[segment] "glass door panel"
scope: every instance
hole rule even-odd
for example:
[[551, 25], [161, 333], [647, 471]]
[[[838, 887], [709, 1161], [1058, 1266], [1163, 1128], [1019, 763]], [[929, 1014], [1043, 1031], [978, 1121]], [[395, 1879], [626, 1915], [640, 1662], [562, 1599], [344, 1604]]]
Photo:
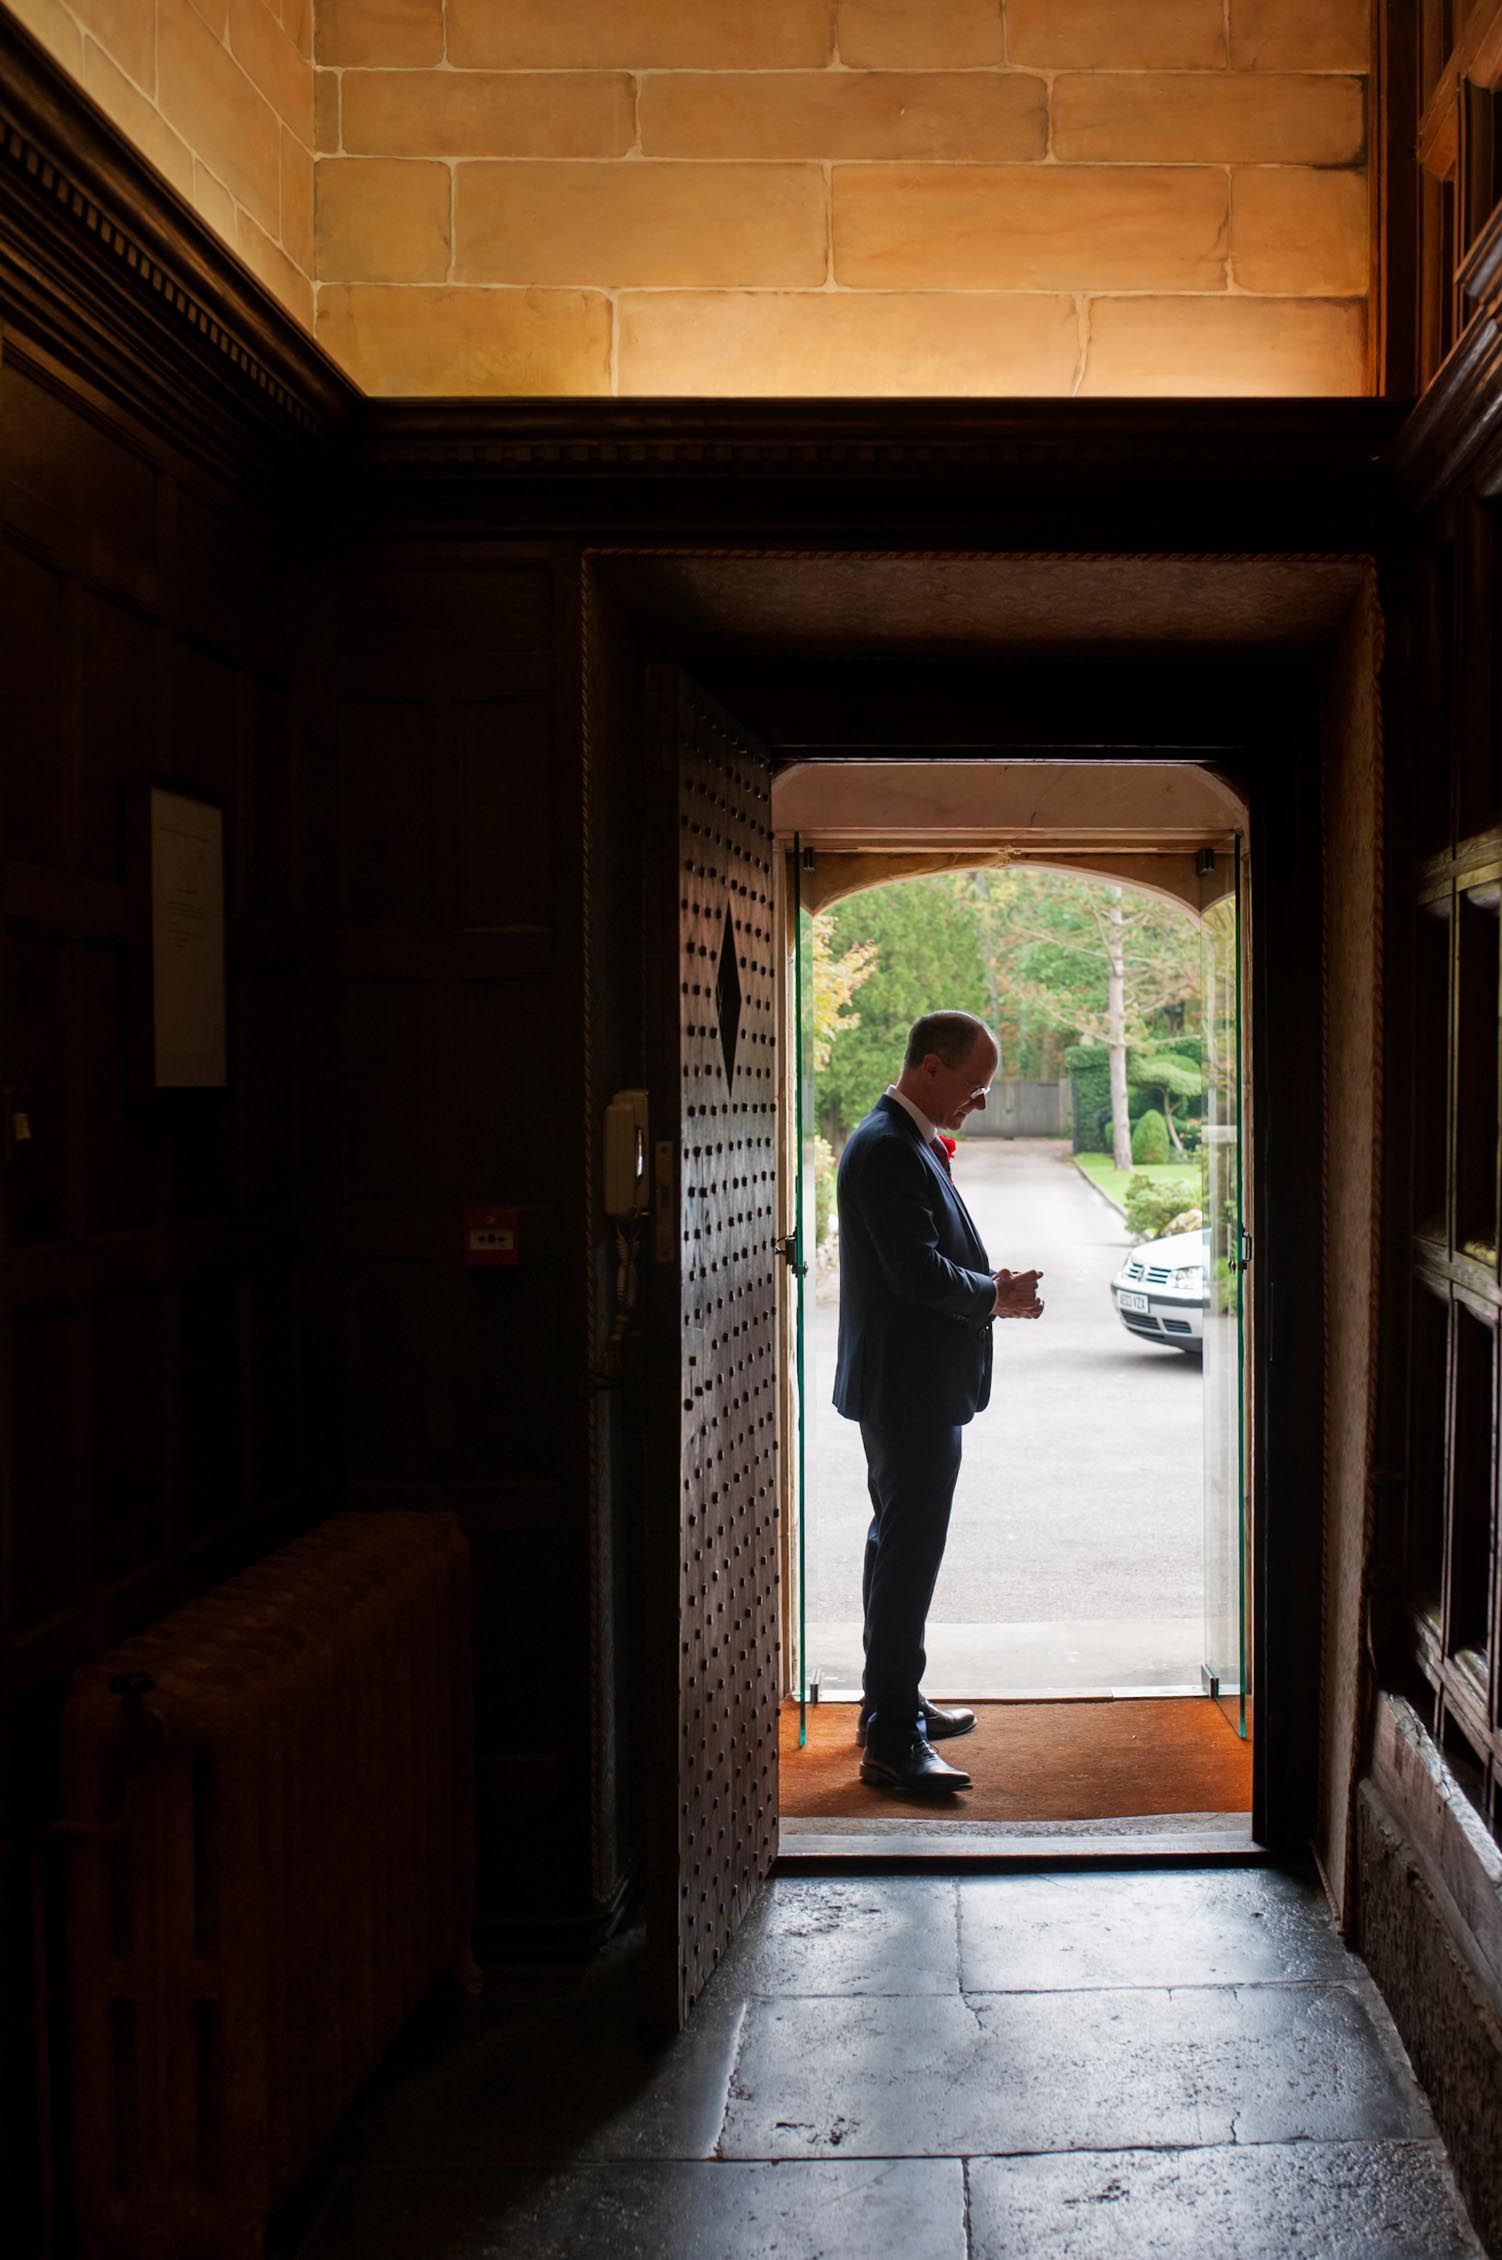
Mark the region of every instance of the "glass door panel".
[[807, 1529], [808, 1525], [807, 1446], [808, 1390], [813, 1378], [809, 1338], [811, 1273], [816, 1237], [813, 962], [814, 958], [813, 913], [803, 899], [804, 853], [795, 834], [793, 854], [795, 933], [794, 955], [795, 1031], [794, 1089], [796, 1154], [793, 1264], [795, 1299], [796, 1365], [797, 1630], [798, 1651], [796, 1669], [800, 1706], [799, 1747], [806, 1742], [811, 1679], [807, 1637]]
[[1247, 1487], [1244, 1292], [1247, 1253], [1243, 1202], [1242, 881], [1240, 839], [1229, 853], [1229, 885], [1203, 913], [1206, 1205], [1207, 1247], [1203, 1358], [1205, 1611], [1202, 1672], [1205, 1685], [1239, 1734], [1245, 1736], [1247, 1714]]

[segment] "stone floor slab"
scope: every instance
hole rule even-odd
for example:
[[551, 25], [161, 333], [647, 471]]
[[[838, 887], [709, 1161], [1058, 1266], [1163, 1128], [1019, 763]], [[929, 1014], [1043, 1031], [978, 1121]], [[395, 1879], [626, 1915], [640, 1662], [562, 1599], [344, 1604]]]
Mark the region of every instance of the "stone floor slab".
[[1436, 2143], [1313, 2143], [1191, 2150], [972, 2160], [969, 2171], [972, 2260], [1135, 2260], [1297, 2260], [1475, 2260], [1480, 2250], [1456, 2202], [1442, 2152]]
[[1313, 1880], [1268, 1868], [1205, 1874], [1187, 1871], [1127, 1874], [1024, 1875], [968, 1879], [959, 1885], [962, 1981], [967, 1992], [1088, 1987], [1205, 1985], [1297, 1980], [1349, 1980], [1364, 1974], [1334, 1930], [1323, 1894]]
[[1425, 2103], [1366, 1987], [1262, 1985], [1239, 1988], [1142, 1989], [847, 2000], [796, 1998], [751, 2003], [721, 2139], [721, 2155], [737, 2157], [934, 2156], [1224, 2143], [1428, 2137], [1434, 2132]]
[[958, 1993], [959, 1985], [956, 1885], [951, 1878], [870, 1878], [816, 1880], [776, 1879], [763, 1894], [713, 1980], [716, 1993], [848, 1995]]
[[964, 2171], [958, 2161], [905, 2160], [900, 2162], [834, 2161], [799, 2164], [704, 2163], [595, 2165], [557, 2174], [369, 2171], [350, 2178], [336, 2189], [303, 2260], [510, 2260], [790, 2260], [870, 2260], [879, 2253], [901, 2254], [904, 2260], [966, 2260]]
[[343, 2124], [337, 2145], [342, 2161], [442, 2167], [524, 2165], [578, 2157], [684, 2159], [711, 2156], [719, 2132], [746, 2004], [734, 1991], [710, 1989], [685, 2033], [668, 2045], [653, 2045], [641, 2032], [640, 1942], [622, 1941], [582, 1972], [560, 1996], [524, 1988], [508, 1998], [504, 1980], [477, 2002], [446, 2004], [418, 2022]]

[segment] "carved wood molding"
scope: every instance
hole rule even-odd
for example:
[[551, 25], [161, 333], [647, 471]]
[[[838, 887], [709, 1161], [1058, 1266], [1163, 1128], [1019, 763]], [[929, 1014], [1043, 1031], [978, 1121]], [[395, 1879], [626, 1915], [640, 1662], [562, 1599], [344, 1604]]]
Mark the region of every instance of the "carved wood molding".
[[1424, 111], [1419, 127], [1416, 146], [1419, 163], [1436, 181], [1447, 182], [1453, 178], [1457, 167], [1459, 146], [1459, 75], [1452, 63], [1446, 70]]
[[1420, 163], [1435, 178], [1446, 181], [1453, 176], [1458, 159], [1461, 91], [1466, 81], [1485, 91], [1494, 91], [1502, 80], [1502, 0], [1482, 0], [1472, 10], [1463, 36], [1445, 66], [1424, 109], [1418, 130], [1417, 151]]
[[21, 321], [27, 332], [184, 447], [243, 477], [248, 436], [274, 446], [309, 442], [340, 426], [359, 400], [356, 390], [176, 193], [147, 166], [78, 86], [12, 18], [0, 14], [0, 314]]
[[1462, 47], [1462, 68], [1473, 83], [1486, 90], [1495, 90], [1502, 81], [1502, 0], [1484, 0], [1484, 4], [1472, 8]]
[[1489, 495], [1502, 486], [1502, 297], [1493, 278], [1485, 307], [1468, 325], [1448, 359], [1406, 421], [1387, 460], [1398, 499], [1415, 514], [1435, 506], [1461, 489]]
[[1481, 308], [1495, 315], [1502, 304], [1502, 223], [1502, 205], [1499, 205], [1476, 238], [1459, 270], [1459, 279], [1463, 295]]
[[1371, 399], [1019, 401], [844, 400], [726, 401], [601, 399], [548, 402], [505, 400], [482, 402], [368, 401], [361, 415], [361, 456], [368, 463], [419, 471], [551, 477], [574, 471], [611, 479], [817, 473], [856, 479], [894, 472], [924, 479], [975, 475], [1171, 479], [1261, 477], [1332, 479], [1364, 470], [1391, 440], [1401, 420], [1402, 406]]

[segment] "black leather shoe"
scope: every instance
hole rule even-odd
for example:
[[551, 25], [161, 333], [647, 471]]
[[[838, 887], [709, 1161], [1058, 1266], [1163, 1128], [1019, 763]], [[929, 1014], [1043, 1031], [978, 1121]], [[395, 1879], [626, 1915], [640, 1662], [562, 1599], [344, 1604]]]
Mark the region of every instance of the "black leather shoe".
[[[972, 1730], [976, 1722], [974, 1710], [962, 1707], [942, 1709], [920, 1698], [921, 1725], [924, 1737], [931, 1742], [962, 1735]], [[863, 1705], [858, 1715], [856, 1737], [857, 1747], [865, 1747], [870, 1713]]]
[[867, 1747], [859, 1768], [862, 1781], [878, 1786], [909, 1792], [954, 1792], [972, 1789], [972, 1776], [942, 1759], [923, 1736], [915, 1735], [904, 1745]]

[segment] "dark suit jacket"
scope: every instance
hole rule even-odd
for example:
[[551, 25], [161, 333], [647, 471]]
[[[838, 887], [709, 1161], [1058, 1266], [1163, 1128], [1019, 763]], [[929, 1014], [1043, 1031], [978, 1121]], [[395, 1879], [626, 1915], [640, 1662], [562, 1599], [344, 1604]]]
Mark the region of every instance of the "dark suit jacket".
[[991, 1317], [995, 1293], [985, 1250], [947, 1172], [904, 1107], [885, 1094], [852, 1134], [841, 1158], [838, 1176], [840, 1319], [834, 1404], [848, 1418], [882, 1423], [918, 1419], [954, 1425], [966, 1424], [989, 1400], [992, 1363]]

